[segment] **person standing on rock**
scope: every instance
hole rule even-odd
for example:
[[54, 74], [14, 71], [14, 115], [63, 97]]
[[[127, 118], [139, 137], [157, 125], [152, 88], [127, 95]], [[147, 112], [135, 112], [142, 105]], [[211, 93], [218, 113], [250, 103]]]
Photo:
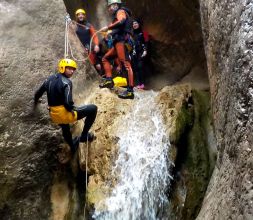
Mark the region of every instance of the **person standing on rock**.
[[[79, 9], [75, 11], [76, 21], [76, 26], [75, 31], [79, 39], [89, 56], [89, 60], [91, 64], [95, 67], [95, 69], [99, 72], [101, 68], [101, 66], [97, 61], [97, 56], [96, 54], [100, 51], [99, 44], [99, 40], [96, 34], [96, 32], [93, 26], [87, 21], [86, 17], [86, 13], [84, 9]], [[93, 43], [94, 47], [92, 48], [90, 48], [90, 42], [92, 38], [93, 36]]]
[[111, 34], [113, 41], [113, 47], [106, 53], [102, 59], [102, 61], [106, 76], [106, 80], [101, 84], [100, 83], [100, 88], [113, 88], [114, 84], [112, 78], [112, 70], [110, 62], [110, 58], [117, 56], [122, 65], [123, 64], [128, 74], [128, 85], [127, 90], [117, 96], [121, 98], [126, 99], [134, 99], [134, 91], [133, 93], [134, 80], [133, 73], [128, 53], [125, 47], [125, 43], [128, 39], [132, 33], [132, 29], [130, 19], [131, 13], [128, 9], [121, 6], [122, 3], [121, 0], [108, 0], [108, 10], [112, 17], [112, 22], [109, 26], [102, 29], [103, 31], [112, 30]]
[[133, 51], [131, 55], [132, 59], [132, 63], [136, 79], [137, 79], [137, 84], [136, 88], [139, 89], [144, 89], [144, 60], [147, 54], [146, 43], [144, 39], [144, 35], [141, 27], [141, 23], [138, 19], [134, 19], [136, 20], [133, 20], [133, 31], [134, 47]]
[[[63, 59], [59, 61], [58, 68], [59, 72], [48, 77], [36, 92], [34, 98], [34, 110], [39, 102], [42, 95], [46, 92], [49, 109], [49, 113], [52, 121], [57, 124], [62, 128], [62, 133], [65, 140], [71, 149], [72, 153], [74, 153], [78, 147], [79, 142], [92, 141], [94, 136], [89, 130], [94, 122], [97, 114], [97, 106], [92, 104], [78, 107], [74, 106], [74, 103], [72, 99], [72, 83], [70, 79], [75, 71], [77, 67], [76, 61], [69, 59]], [[69, 124], [84, 118], [86, 116], [84, 127], [81, 136], [76, 138], [72, 139], [72, 135], [70, 131], [70, 126]]]

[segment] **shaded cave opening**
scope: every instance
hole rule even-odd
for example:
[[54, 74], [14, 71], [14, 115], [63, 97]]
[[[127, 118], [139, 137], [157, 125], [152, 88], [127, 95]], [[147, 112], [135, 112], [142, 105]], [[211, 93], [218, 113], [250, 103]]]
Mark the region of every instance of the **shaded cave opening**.
[[[185, 0], [173, 1], [171, 0], [167, 1], [157, 0], [159, 1], [145, 0], [141, 1], [127, 0], [122, 3], [133, 12], [133, 18], [137, 18], [141, 20], [143, 24], [143, 30], [147, 31], [150, 37], [149, 50], [149, 55], [145, 62], [145, 79], [147, 88], [158, 90], [167, 85], [182, 83], [190, 83], [194, 89], [209, 90], [209, 85], [206, 62], [206, 58], [204, 50], [200, 16], [199, 1], [197, 0], [189, 1]], [[79, 8], [85, 8], [88, 21], [92, 23], [97, 30], [104, 26], [109, 24], [111, 20], [107, 11], [107, 1], [95, 0], [91, 1], [73, 0], [64, 0], [66, 8], [72, 19], [75, 19], [75, 11]]]

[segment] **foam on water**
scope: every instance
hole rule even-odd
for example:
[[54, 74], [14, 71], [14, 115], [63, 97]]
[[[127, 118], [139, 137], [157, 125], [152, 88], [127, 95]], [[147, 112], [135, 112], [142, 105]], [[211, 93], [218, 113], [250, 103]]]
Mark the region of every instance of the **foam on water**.
[[163, 211], [168, 205], [168, 200], [166, 195], [171, 177], [169, 173], [170, 161], [168, 157], [168, 151], [170, 146], [169, 141], [165, 134], [165, 130], [159, 110], [154, 100], [157, 93], [150, 91], [146, 92], [137, 93], [136, 104], [132, 112], [127, 115], [122, 124], [123, 128], [119, 128], [119, 155], [112, 173], [118, 177], [118, 183], [112, 192], [110, 197], [105, 201], [107, 210], [102, 212], [96, 211], [93, 216], [94, 219], [103, 220], [132, 220], [147, 219], [151, 220], [156, 219], [167, 219], [163, 217]]

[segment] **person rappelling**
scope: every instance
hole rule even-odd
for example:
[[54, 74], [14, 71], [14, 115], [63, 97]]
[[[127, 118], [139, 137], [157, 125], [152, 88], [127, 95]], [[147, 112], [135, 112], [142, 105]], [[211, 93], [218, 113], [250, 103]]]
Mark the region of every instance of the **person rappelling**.
[[[101, 65], [100, 67], [96, 65], [98, 64], [96, 55], [99, 51], [100, 50], [99, 45], [99, 40], [96, 34], [96, 32], [92, 24], [90, 24], [87, 20], [86, 15], [86, 11], [83, 9], [77, 9], [75, 13], [76, 19], [76, 24], [75, 31], [80, 41], [85, 49], [86, 53], [88, 53], [90, 63], [94, 66], [97, 71], [98, 71], [101, 69]], [[90, 48], [90, 43], [92, 37], [93, 39], [93, 48]]]
[[110, 58], [117, 56], [119, 60], [124, 66], [127, 71], [128, 75], [128, 83], [127, 90], [123, 92], [118, 95], [119, 98], [128, 99], [134, 99], [134, 90], [133, 92], [134, 80], [133, 73], [131, 65], [127, 51], [125, 47], [125, 43], [127, 39], [132, 32], [132, 29], [130, 20], [131, 12], [126, 8], [122, 6], [122, 0], [108, 0], [108, 10], [110, 15], [112, 15], [112, 24], [102, 29], [103, 31], [112, 30], [111, 34], [113, 41], [113, 47], [103, 56], [102, 61], [106, 76], [106, 80], [105, 80], [100, 84], [100, 88], [114, 88], [114, 83], [112, 79], [112, 70], [110, 62]]
[[[71, 59], [63, 59], [59, 61], [58, 68], [58, 73], [52, 75], [48, 77], [36, 92], [34, 98], [34, 110], [40, 101], [41, 96], [46, 92], [49, 109], [49, 114], [53, 122], [59, 125], [62, 129], [62, 134], [65, 140], [71, 149], [72, 153], [74, 153], [78, 147], [80, 142], [92, 141], [94, 137], [93, 133], [89, 132], [89, 131], [95, 120], [97, 113], [97, 106], [92, 104], [76, 107], [72, 99], [72, 83], [70, 79], [73, 75], [76, 69], [77, 69], [77, 65], [75, 61]], [[72, 139], [72, 135], [70, 131], [70, 124], [84, 118], [85, 120], [83, 130], [81, 136], [76, 138]]]

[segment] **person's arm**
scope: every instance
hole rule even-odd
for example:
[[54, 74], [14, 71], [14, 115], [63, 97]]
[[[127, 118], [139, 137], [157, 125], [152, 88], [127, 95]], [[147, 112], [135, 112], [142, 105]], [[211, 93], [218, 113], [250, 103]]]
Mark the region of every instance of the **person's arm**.
[[66, 109], [70, 112], [74, 109], [74, 103], [72, 97], [72, 84], [70, 80], [68, 83], [64, 83], [64, 105]]
[[90, 37], [92, 38], [93, 36], [93, 43], [95, 44], [94, 49], [94, 50], [97, 54], [100, 50], [99, 45], [99, 40], [97, 34], [96, 36], [96, 31], [92, 25], [90, 27]]
[[147, 49], [146, 44], [143, 33], [141, 33], [140, 37], [140, 41], [142, 49], [142, 53], [141, 57], [145, 57], [147, 54]]
[[47, 80], [46, 80], [35, 93], [34, 98], [34, 105], [36, 106], [38, 104], [39, 100], [44, 93], [45, 91], [46, 93], [46, 86]]
[[93, 37], [93, 43], [97, 46], [99, 46], [99, 40], [97, 35], [95, 34], [96, 32], [95, 28], [91, 25], [90, 28], [90, 37]]
[[108, 27], [109, 30], [111, 30], [119, 27], [124, 24], [127, 18], [126, 12], [124, 10], [120, 10], [117, 12], [117, 16], [116, 14], [117, 21], [116, 21], [110, 25]]

